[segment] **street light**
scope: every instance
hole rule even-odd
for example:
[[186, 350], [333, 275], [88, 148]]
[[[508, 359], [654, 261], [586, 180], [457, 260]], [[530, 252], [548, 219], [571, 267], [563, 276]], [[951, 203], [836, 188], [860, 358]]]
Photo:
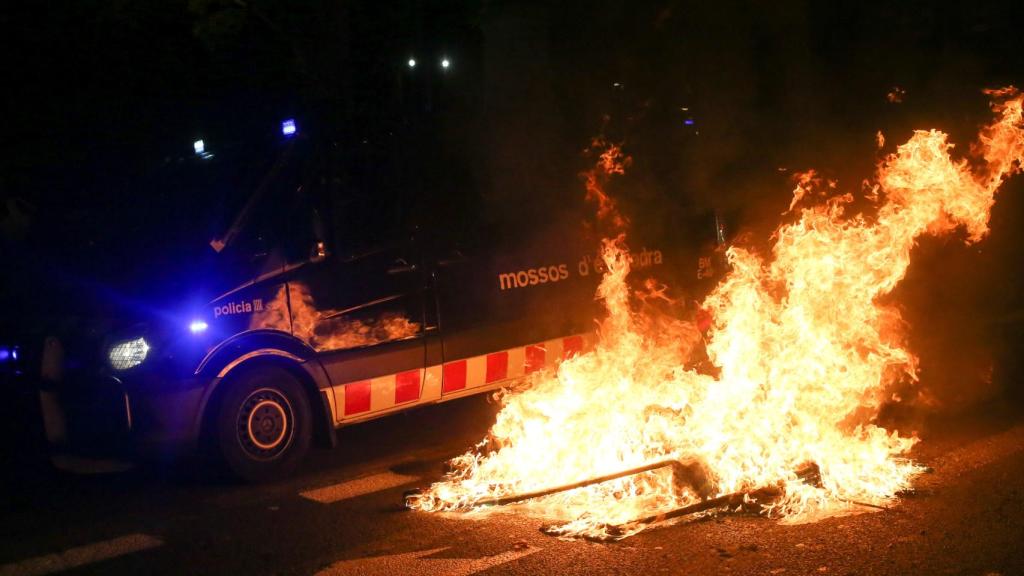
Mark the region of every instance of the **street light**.
[[416, 60], [413, 58], [409, 58], [409, 60], [407, 62], [408, 67], [410, 68], [414, 68], [416, 65]]
[[441, 67], [444, 69], [448, 69], [450, 65], [450, 60], [446, 57], [441, 60]]

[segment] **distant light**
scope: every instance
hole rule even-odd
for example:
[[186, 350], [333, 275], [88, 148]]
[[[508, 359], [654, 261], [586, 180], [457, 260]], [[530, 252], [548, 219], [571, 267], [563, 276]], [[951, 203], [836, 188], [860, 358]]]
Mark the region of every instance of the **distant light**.
[[296, 133], [296, 125], [294, 119], [285, 119], [281, 124], [281, 131], [283, 135], [287, 137], [292, 136]]
[[444, 69], [448, 69], [450, 65], [450, 63], [449, 59], [445, 58], [444, 57], [441, 61], [441, 67]]
[[407, 63], [408, 67], [410, 68], [414, 68], [416, 65], [416, 61], [414, 58], [410, 58]]
[[203, 139], [198, 139], [193, 144], [195, 154], [202, 156], [205, 152], [205, 145]]
[[6, 348], [0, 347], [0, 361], [2, 361], [6, 360], [10, 357], [12, 356], [12, 351], [10, 349]]
[[695, 122], [692, 118], [688, 118], [684, 120], [684, 124], [688, 126], [691, 126], [695, 124]]
[[189, 328], [193, 334], [197, 334], [203, 332], [208, 329], [208, 323], [202, 320], [195, 320], [190, 323]]

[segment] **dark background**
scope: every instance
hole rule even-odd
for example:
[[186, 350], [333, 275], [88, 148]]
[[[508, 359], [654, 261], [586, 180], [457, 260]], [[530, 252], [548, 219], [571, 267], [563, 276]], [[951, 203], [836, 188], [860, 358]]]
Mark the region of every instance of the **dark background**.
[[[979, 124], [989, 118], [981, 88], [1024, 83], [1023, 6], [1018, 2], [434, 2], [69, 0], [4, 7], [6, 109], [0, 182], [4, 309], [2, 333], [26, 331], [46, 312], [52, 316], [183, 289], [211, 265], [208, 241], [222, 232], [281, 146], [279, 122], [293, 116], [302, 132], [331, 145], [346, 183], [403, 199], [403, 218], [435, 206], [458, 206], [491, 224], [496, 234], [514, 234], [530, 222], [562, 220], [572, 225], [584, 212], [578, 174], [587, 161], [581, 153], [595, 134], [623, 142], [635, 161], [630, 176], [614, 191], [636, 226], [672, 226], [686, 215], [714, 208], [727, 216], [731, 227], [765, 239], [789, 201], [792, 172], [814, 167], [854, 191], [876, 163], [875, 132], [884, 131], [889, 151], [915, 128], [941, 128], [964, 150]], [[900, 295], [935, 406], [953, 410], [989, 398], [1001, 388], [1018, 394], [1016, 359], [1020, 339], [1022, 186], [1019, 177], [1004, 188], [993, 213], [992, 237], [971, 248], [954, 239], [924, 241]], [[192, 153], [192, 142], [201, 137], [215, 157], [204, 161]], [[903, 94], [898, 103], [886, 98], [897, 86]], [[437, 65], [443, 55], [452, 60], [447, 72]]]

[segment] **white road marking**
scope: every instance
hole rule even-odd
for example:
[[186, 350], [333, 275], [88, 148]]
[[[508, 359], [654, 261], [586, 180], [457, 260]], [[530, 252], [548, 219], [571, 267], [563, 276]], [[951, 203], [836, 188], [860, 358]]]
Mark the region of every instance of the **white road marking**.
[[495, 566], [511, 562], [539, 551], [542, 548], [528, 547], [521, 550], [514, 550], [497, 555], [474, 559], [458, 558], [423, 558], [448, 549], [439, 548], [407, 553], [339, 561], [320, 571], [315, 576], [344, 576], [348, 575], [371, 576], [434, 576], [438, 575], [451, 576], [468, 576]]
[[144, 534], [131, 534], [108, 540], [73, 548], [57, 553], [40, 556], [0, 566], [0, 576], [41, 576], [84, 566], [98, 562], [162, 546], [164, 541], [156, 537]]
[[414, 482], [421, 479], [417, 476], [402, 475], [391, 472], [384, 472], [316, 489], [300, 492], [301, 497], [324, 504], [328, 504], [388, 489], [405, 484]]

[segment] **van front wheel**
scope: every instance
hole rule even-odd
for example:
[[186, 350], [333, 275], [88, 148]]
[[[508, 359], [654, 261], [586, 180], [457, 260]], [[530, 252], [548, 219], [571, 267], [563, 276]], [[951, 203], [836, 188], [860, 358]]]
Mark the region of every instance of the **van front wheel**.
[[311, 410], [307, 396], [298, 380], [284, 369], [273, 366], [262, 366], [248, 369], [237, 377], [222, 384], [230, 387], [225, 392], [217, 414], [217, 442], [224, 461], [230, 471], [241, 479], [251, 482], [262, 482], [282, 478], [292, 472], [308, 452], [311, 440]]

